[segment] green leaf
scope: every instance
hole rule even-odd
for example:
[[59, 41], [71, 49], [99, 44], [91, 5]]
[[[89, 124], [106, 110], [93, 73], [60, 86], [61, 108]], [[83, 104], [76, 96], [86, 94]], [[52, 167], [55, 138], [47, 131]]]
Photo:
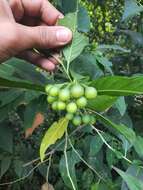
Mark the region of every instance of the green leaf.
[[86, 45], [88, 45], [88, 38], [82, 34], [81, 34], [78, 32], [74, 32], [73, 39], [71, 43], [71, 44], [64, 48], [63, 53], [65, 58], [68, 64], [69, 63], [70, 63], [81, 54]]
[[[75, 168], [75, 164], [79, 163], [80, 161], [79, 157], [77, 155], [74, 151], [68, 151], [67, 154], [68, 163], [70, 175], [72, 179], [72, 181], [73, 181], [76, 188], [76, 190], [77, 190], [77, 182]], [[71, 190], [73, 189], [67, 173], [66, 163], [65, 160], [65, 156], [63, 155], [60, 161], [59, 168], [62, 178], [64, 181], [65, 185], [71, 189]]]
[[102, 76], [104, 76], [104, 73], [103, 72], [98, 65], [98, 64], [94, 55], [90, 53], [83, 53], [85, 54], [81, 54], [74, 62], [73, 60], [70, 70], [74, 71], [74, 72], [86, 77], [90, 77], [92, 81], [93, 80]]
[[98, 45], [96, 49], [97, 50], [103, 51], [104, 50], [116, 50], [121, 51], [125, 53], [129, 53], [131, 51], [129, 50], [128, 50], [120, 46], [115, 44], [111, 45], [101, 44], [102, 45]]
[[95, 135], [91, 140], [90, 145], [90, 149], [89, 156], [93, 157], [96, 156], [96, 155], [101, 149], [104, 143], [103, 142], [99, 136], [100, 135]]
[[10, 166], [11, 162], [11, 157], [4, 157], [1, 162], [0, 167], [0, 178], [3, 177], [3, 176], [8, 170]]
[[137, 45], [139, 47], [143, 47], [143, 34], [142, 33], [129, 30], [120, 30], [119, 32], [124, 34], [130, 37], [130, 38], [132, 42], [133, 43], [135, 44], [133, 45]]
[[126, 183], [129, 189], [130, 190], [142, 190], [143, 186], [143, 182], [136, 177], [134, 177], [131, 175], [126, 173], [119, 169], [115, 167], [112, 168], [123, 178], [123, 179]]
[[125, 101], [125, 98], [123, 97], [119, 97], [115, 103], [114, 107], [117, 108], [121, 115], [122, 117], [125, 113], [127, 108]]
[[74, 59], [80, 55], [84, 48], [88, 43], [88, 41], [87, 37], [77, 31], [77, 12], [75, 13], [70, 13], [65, 16], [63, 20], [62, 18], [59, 22], [59, 25], [65, 26], [72, 30], [73, 34], [73, 38], [71, 44], [67, 45], [64, 49], [63, 47], [63, 54], [67, 62], [67, 65], [69, 65]]
[[112, 121], [98, 113], [96, 113], [97, 119], [100, 121], [105, 124], [105, 126], [111, 127], [121, 134], [132, 144], [134, 144], [135, 140], [136, 140], [136, 136], [134, 132], [131, 128], [129, 128], [122, 124], [118, 125], [112, 122]]
[[138, 95], [143, 94], [143, 78], [142, 76], [132, 77], [127, 77], [113, 76], [109, 76], [107, 77], [101, 78], [91, 82], [91, 85], [95, 87], [98, 90], [98, 94], [101, 95], [121, 96]]
[[58, 122], [53, 123], [53, 124], [48, 130], [42, 140], [40, 148], [40, 155], [41, 161], [43, 161], [45, 157], [45, 153], [49, 146], [53, 144], [59, 139], [63, 136], [67, 128], [68, 124], [69, 121], [65, 118], [61, 118]]
[[46, 99], [40, 96], [41, 97], [32, 100], [26, 107], [24, 114], [24, 130], [25, 130], [32, 127], [35, 117], [37, 113], [44, 113], [45, 109], [46, 111], [47, 104]]
[[135, 151], [136, 151], [141, 158], [143, 158], [143, 138], [141, 136], [137, 136], [136, 140], [134, 144]]
[[[126, 172], [126, 174], [128, 174], [132, 176], [137, 178], [139, 180], [143, 181], [143, 170], [140, 166], [133, 164], [131, 165], [130, 165]], [[123, 181], [121, 190], [128, 190], [126, 183]]]
[[90, 28], [90, 17], [88, 16], [88, 12], [87, 11], [84, 7], [80, 6], [79, 8], [78, 15], [78, 31], [83, 32], [89, 32]]
[[11, 153], [13, 153], [13, 133], [12, 129], [10, 125], [7, 124], [9, 123], [0, 123], [0, 148], [5, 151]]
[[59, 3], [61, 11], [65, 13], [63, 14], [72, 13], [70, 12], [75, 12], [77, 8], [77, 4], [79, 2], [76, 0], [69, 0], [71, 1], [67, 0], [59, 0]]
[[44, 86], [35, 84], [28, 81], [24, 81], [19, 79], [16, 80], [16, 79], [11, 80], [13, 79], [9, 79], [1, 78], [0, 76], [0, 87], [15, 88], [22, 89], [26, 89], [38, 91], [44, 92], [45, 90], [44, 91]]
[[110, 96], [104, 95], [99, 96], [101, 95], [98, 96], [93, 100], [88, 101], [88, 108], [101, 112], [106, 110], [107, 109], [108, 109], [116, 102], [117, 98], [117, 97]]
[[125, 0], [125, 4], [124, 13], [122, 19], [122, 21], [124, 21], [131, 18], [139, 13], [143, 11], [143, 6], [141, 5], [137, 5], [140, 4], [136, 1], [138, 0]]

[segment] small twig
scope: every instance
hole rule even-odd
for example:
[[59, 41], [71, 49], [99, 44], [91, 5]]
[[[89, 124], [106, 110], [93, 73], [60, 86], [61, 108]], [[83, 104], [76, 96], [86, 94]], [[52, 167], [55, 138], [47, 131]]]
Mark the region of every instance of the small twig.
[[53, 154], [51, 154], [49, 158], [49, 164], [48, 165], [46, 178], [47, 184], [49, 181], [49, 174], [51, 165], [52, 159]]
[[47, 159], [43, 162], [38, 163], [37, 165], [30, 170], [28, 174], [23, 177], [10, 182], [2, 183], [1, 182], [0, 186], [11, 185], [12, 185], [19, 182], [24, 180], [30, 176], [34, 170], [44, 163], [46, 163], [49, 159], [50, 158]]
[[[46, 157], [50, 155], [55, 153], [58, 148], [63, 144], [64, 144], [65, 140], [65, 139], [59, 143], [54, 149], [45, 154]], [[36, 162], [40, 160], [40, 157], [39, 157], [35, 159], [34, 159], [31, 161], [24, 164], [23, 167], [26, 167], [30, 165], [35, 163]], [[81, 130], [84, 126], [81, 126], [77, 128], [69, 135], [69, 137], [73, 136], [76, 132]]]
[[[116, 150], [109, 145], [102, 135], [97, 128], [95, 128], [92, 124], [91, 126], [93, 130], [95, 130], [100, 137], [101, 139], [108, 148], [115, 153], [116, 153]], [[127, 158], [124, 156], [122, 156], [122, 158], [131, 164], [132, 164], [132, 161]]]
[[106, 182], [106, 181], [96, 170], [83, 159], [74, 147], [70, 139], [71, 138], [68, 138], [70, 145], [75, 153], [76, 153], [80, 160], [92, 170], [99, 178], [100, 179], [101, 179]]
[[67, 173], [68, 176], [73, 188], [73, 190], [76, 190], [76, 188], [70, 174], [68, 162], [67, 153], [67, 135], [68, 137], [67, 132], [66, 130], [65, 137], [65, 142], [64, 153], [66, 165]]

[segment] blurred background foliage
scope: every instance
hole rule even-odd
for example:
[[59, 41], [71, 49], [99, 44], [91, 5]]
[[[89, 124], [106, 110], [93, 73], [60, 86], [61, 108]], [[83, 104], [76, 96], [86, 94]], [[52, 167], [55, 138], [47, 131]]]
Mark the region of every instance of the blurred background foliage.
[[[100, 67], [104, 67], [98, 73], [91, 73], [92, 68], [90, 69], [91, 79], [95, 75], [102, 76], [106, 68], [109, 72], [107, 73], [126, 76], [143, 75], [143, 12], [135, 0], [81, 0], [81, 7], [80, 18], [85, 17], [79, 21], [80, 25], [79, 28], [82, 32], [86, 32], [90, 39], [90, 44], [85, 53], [94, 52], [97, 62], [101, 63]], [[57, 116], [49, 111], [45, 116], [45, 121], [38, 130], [34, 131], [33, 135], [26, 139], [24, 133], [25, 127], [29, 122], [33, 122], [31, 114], [37, 111], [35, 105], [39, 105], [38, 110], [47, 111], [46, 105], [41, 108], [40, 103], [45, 100], [40, 93], [36, 94], [34, 91], [30, 93], [19, 91], [9, 90], [9, 97], [4, 90], [0, 92], [0, 147], [0, 163], [1, 167], [0, 174], [0, 183], [6, 183], [25, 176], [31, 171], [38, 162], [32, 162], [29, 166], [24, 164], [34, 159], [39, 155], [38, 151], [43, 133], [51, 124]], [[96, 168], [97, 172], [105, 178], [105, 181], [98, 178], [93, 171], [80, 161], [70, 148], [68, 152], [68, 157], [70, 164], [70, 170], [75, 183], [80, 190], [130, 190], [124, 182], [117, 175], [111, 166], [114, 165], [122, 169], [127, 173], [137, 177], [142, 180], [143, 178], [143, 170], [137, 166], [142, 165], [143, 152], [142, 150], [143, 144], [143, 139], [138, 139], [140, 143], [136, 144], [136, 152], [129, 146], [127, 141], [122, 137], [123, 144], [114, 137], [111, 133], [104, 129], [104, 137], [109, 144], [115, 149], [126, 153], [129, 159], [134, 160], [134, 164], [129, 164], [126, 160], [122, 160], [119, 155], [114, 153], [109, 149], [105, 145], [98, 136], [90, 130], [88, 127], [77, 132], [75, 136], [70, 138], [79, 153], [92, 167]], [[143, 96], [137, 96], [135, 97], [121, 97], [106, 114], [110, 118], [117, 123], [123, 122], [128, 126], [134, 129], [138, 134], [143, 135]], [[49, 177], [49, 183], [53, 184], [55, 190], [67, 190], [72, 189], [65, 169], [65, 161], [63, 155], [63, 144], [58, 149], [51, 161], [51, 167]], [[40, 187], [46, 182], [48, 164], [46, 162], [30, 173], [29, 177], [25, 180], [3, 186], [0, 186], [0, 190], [52, 190], [52, 187], [46, 188]], [[54, 78], [52, 75], [48, 75], [48, 80], [45, 81], [45, 71], [40, 78], [38, 71], [34, 76], [32, 72], [33, 67], [29, 65], [25, 65], [22, 61], [17, 64], [15, 60], [10, 60], [5, 66], [1, 66], [0, 70], [1, 76], [9, 73], [8, 77], [12, 74], [19, 77], [25, 78], [29, 80], [33, 80], [40, 83], [46, 83]], [[65, 13], [69, 12], [74, 10], [74, 6], [75, 0], [53, 0], [52, 3]], [[83, 54], [79, 59], [85, 59]], [[104, 126], [97, 124], [100, 129]], [[55, 148], [56, 145], [51, 147], [51, 150]], [[96, 69], [99, 71], [99, 68], [96, 64]], [[19, 105], [22, 100], [24, 103]], [[30, 75], [27, 73], [31, 71]]]

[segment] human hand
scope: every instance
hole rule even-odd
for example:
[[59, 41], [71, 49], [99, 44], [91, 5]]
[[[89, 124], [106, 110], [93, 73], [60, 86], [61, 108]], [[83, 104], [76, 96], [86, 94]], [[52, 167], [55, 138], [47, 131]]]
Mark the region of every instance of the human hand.
[[56, 26], [57, 20], [63, 18], [63, 15], [57, 10], [46, 0], [10, 0], [9, 3], [5, 0], [0, 0], [0, 63], [14, 56], [24, 59], [36, 65], [49, 71], [51, 71], [55, 69], [57, 62], [54, 58], [47, 58], [33, 51], [33, 48], [45, 49], [54, 49], [65, 45], [71, 41], [72, 37], [72, 32], [67, 28], [60, 26]]

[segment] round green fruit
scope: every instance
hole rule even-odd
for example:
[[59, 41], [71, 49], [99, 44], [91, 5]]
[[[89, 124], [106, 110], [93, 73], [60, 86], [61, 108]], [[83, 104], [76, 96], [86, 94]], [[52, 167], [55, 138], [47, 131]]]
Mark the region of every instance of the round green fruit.
[[57, 106], [57, 101], [52, 104], [52, 108], [53, 110], [57, 110], [58, 109]]
[[96, 123], [96, 118], [93, 116], [92, 115], [90, 120], [92, 120], [90, 122], [92, 125]]
[[48, 103], [53, 103], [55, 101], [55, 97], [51, 96], [48, 96], [47, 99]]
[[87, 114], [82, 116], [82, 120], [84, 124], [89, 124], [91, 122], [91, 118], [90, 115]]
[[52, 85], [46, 85], [45, 89], [46, 93], [49, 93], [50, 88], [51, 90]]
[[84, 108], [87, 104], [87, 99], [84, 97], [80, 97], [82, 98], [77, 99], [76, 103], [79, 108]]
[[92, 99], [96, 98], [97, 94], [97, 90], [93, 87], [86, 87], [85, 90], [85, 97], [88, 99]]
[[71, 92], [71, 96], [75, 98], [78, 98], [84, 95], [84, 89], [81, 85], [77, 84], [73, 86], [72, 85]]
[[70, 91], [67, 89], [62, 89], [61, 91], [60, 89], [59, 95], [59, 99], [62, 101], [68, 101], [70, 98]]
[[70, 113], [75, 113], [77, 110], [77, 105], [73, 102], [72, 102], [68, 104], [67, 107], [67, 112]]
[[57, 104], [57, 109], [60, 110], [65, 110], [66, 106], [66, 104], [64, 102], [60, 101], [58, 101]]
[[59, 92], [59, 88], [56, 86], [54, 86], [50, 88], [49, 93], [50, 96], [55, 96], [53, 97], [58, 96]]
[[75, 116], [72, 121], [72, 123], [76, 126], [77, 126], [81, 125], [82, 121], [81, 117], [79, 116]]
[[74, 115], [71, 113], [67, 113], [66, 115], [66, 119], [71, 120], [72, 120]]

